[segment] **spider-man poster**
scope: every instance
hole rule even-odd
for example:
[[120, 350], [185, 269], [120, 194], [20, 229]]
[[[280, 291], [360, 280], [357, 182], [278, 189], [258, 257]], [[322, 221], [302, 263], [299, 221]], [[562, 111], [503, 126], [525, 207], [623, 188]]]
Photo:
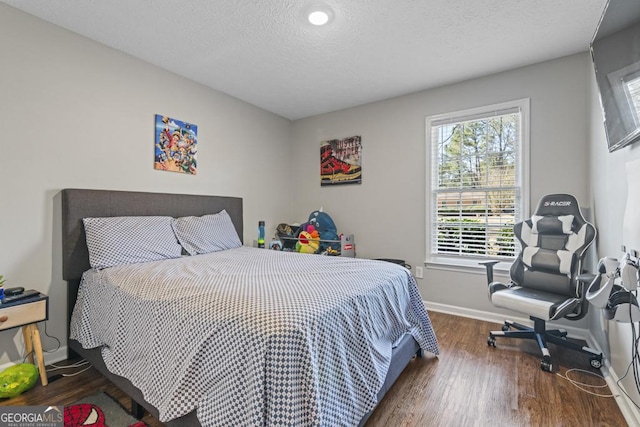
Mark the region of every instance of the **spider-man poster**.
[[361, 163], [362, 145], [360, 136], [353, 136], [342, 139], [329, 140], [321, 142], [321, 186], [344, 184], [360, 184], [362, 181], [362, 167]]
[[196, 158], [197, 150], [197, 126], [193, 124], [185, 122], [165, 116], [156, 115], [155, 126], [155, 152], [154, 169], [178, 172], [195, 175], [197, 172], [197, 162]]

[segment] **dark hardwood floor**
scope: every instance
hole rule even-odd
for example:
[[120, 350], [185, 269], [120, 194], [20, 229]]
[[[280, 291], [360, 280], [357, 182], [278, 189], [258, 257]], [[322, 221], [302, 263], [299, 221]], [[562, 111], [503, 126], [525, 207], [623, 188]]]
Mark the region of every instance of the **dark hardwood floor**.
[[[497, 340], [497, 348], [489, 348], [486, 342], [489, 330], [499, 330], [501, 325], [431, 311], [431, 317], [441, 349], [441, 355], [437, 358], [431, 356], [413, 360], [369, 419], [366, 427], [427, 426], [604, 426], [618, 427], [627, 425], [614, 399], [594, 396], [579, 389], [555, 373], [564, 373], [571, 368], [578, 368], [596, 373], [589, 365], [588, 357], [550, 344], [554, 373], [543, 372], [540, 368], [540, 359], [536, 342], [525, 340]], [[46, 387], [37, 386], [17, 398], [0, 401], [0, 405], [67, 405], [84, 396], [103, 390], [120, 401], [125, 408], [130, 409], [130, 402], [124, 394], [94, 370], [90, 370], [75, 377], [65, 377], [51, 383]], [[586, 384], [602, 384], [604, 380], [578, 372], [571, 377]], [[143, 420], [152, 427], [163, 425], [146, 414]], [[610, 394], [609, 388], [598, 388], [591, 391], [600, 394]]]

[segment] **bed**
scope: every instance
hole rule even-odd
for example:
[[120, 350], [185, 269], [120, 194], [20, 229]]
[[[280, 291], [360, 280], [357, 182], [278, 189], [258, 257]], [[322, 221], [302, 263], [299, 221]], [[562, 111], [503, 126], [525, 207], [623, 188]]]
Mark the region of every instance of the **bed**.
[[209, 253], [92, 269], [83, 218], [154, 217], [187, 218], [226, 212], [239, 239], [243, 234], [242, 198], [229, 197], [75, 189], [61, 191], [62, 213], [63, 277], [68, 284], [69, 350], [83, 357], [132, 398], [134, 408], [143, 408], [169, 426], [233, 425], [363, 425], [410, 360], [424, 351], [438, 355], [437, 342], [413, 277], [401, 266], [381, 261], [290, 254], [238, 245]]

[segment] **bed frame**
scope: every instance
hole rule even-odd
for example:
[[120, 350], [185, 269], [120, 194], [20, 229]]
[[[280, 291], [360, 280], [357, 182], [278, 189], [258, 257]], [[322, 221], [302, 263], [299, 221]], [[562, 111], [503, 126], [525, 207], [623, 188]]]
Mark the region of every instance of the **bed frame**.
[[[62, 214], [63, 278], [68, 284], [67, 311], [67, 324], [69, 324], [76, 299], [82, 273], [90, 268], [85, 234], [81, 218], [90, 217], [133, 216], [163, 215], [175, 217], [216, 213], [224, 209], [228, 212], [241, 239], [243, 235], [243, 219], [242, 198], [231, 197], [101, 190], [66, 189], [61, 191]], [[141, 391], [125, 378], [110, 373], [102, 360], [100, 349], [84, 350], [78, 341], [68, 339], [69, 357], [78, 355], [86, 359], [100, 372], [128, 395], [132, 398], [132, 411], [136, 417], [141, 418], [144, 409], [157, 418], [158, 410], [144, 400]], [[391, 365], [382, 388], [377, 395], [379, 403], [403, 370], [414, 356], [423, 356], [419, 346], [413, 337], [407, 334], [400, 341], [393, 352]], [[165, 425], [183, 427], [200, 426], [195, 411], [185, 416], [167, 423]], [[373, 411], [363, 417], [359, 426], [364, 425]]]

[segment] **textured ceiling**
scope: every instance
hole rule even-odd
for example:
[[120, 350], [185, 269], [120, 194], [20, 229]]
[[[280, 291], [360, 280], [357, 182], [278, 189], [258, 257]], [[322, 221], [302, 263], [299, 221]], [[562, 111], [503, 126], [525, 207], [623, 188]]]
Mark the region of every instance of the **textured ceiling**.
[[[302, 118], [477, 77], [587, 50], [607, 0], [217, 0], [0, 0], [9, 5], [175, 73], [290, 119]], [[311, 6], [320, 3], [330, 6], [334, 19], [325, 27], [316, 27], [307, 22], [305, 14]]]

